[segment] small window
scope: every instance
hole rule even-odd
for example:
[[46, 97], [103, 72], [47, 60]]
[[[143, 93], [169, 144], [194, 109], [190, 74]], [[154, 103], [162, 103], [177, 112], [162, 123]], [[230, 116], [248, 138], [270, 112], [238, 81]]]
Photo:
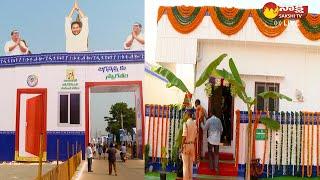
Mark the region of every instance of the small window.
[[259, 96], [256, 96], [260, 93], [267, 91], [272, 91], [280, 93], [279, 92], [279, 84], [277, 83], [266, 83], [256, 82], [255, 85], [255, 95], [257, 98], [257, 103], [255, 108], [256, 110], [267, 111], [279, 111], [279, 99], [274, 99], [268, 98], [270, 99], [264, 99]]
[[78, 93], [70, 93], [68, 94], [60, 94], [59, 97], [59, 113], [60, 117], [59, 118], [59, 122], [62, 124], [80, 124], [80, 94]]

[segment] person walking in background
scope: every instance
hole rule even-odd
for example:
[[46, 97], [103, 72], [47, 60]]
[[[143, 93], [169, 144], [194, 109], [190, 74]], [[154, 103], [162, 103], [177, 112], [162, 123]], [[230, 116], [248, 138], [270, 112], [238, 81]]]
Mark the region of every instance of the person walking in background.
[[[220, 119], [213, 115], [206, 121], [205, 125], [201, 124], [201, 128], [202, 127], [204, 131], [208, 130], [208, 148], [209, 162], [209, 166], [212, 171], [213, 169], [213, 157], [214, 159], [214, 167], [217, 174], [219, 173], [219, 149], [221, 134], [223, 131], [223, 127]], [[213, 155], [212, 148], [214, 148], [214, 158]], [[214, 111], [213, 114], [215, 114]]]
[[201, 103], [199, 99], [196, 99], [195, 103], [196, 111], [196, 121], [199, 134], [198, 133], [199, 138], [198, 136], [197, 147], [197, 151], [195, 152], [199, 153], [200, 157], [202, 157], [202, 153], [203, 147], [202, 149], [203, 143], [203, 131], [201, 127], [200, 128], [200, 124], [204, 122], [206, 118], [206, 116], [205, 109], [201, 106], [200, 102]]
[[92, 169], [92, 161], [93, 155], [92, 148], [90, 143], [88, 143], [88, 145], [86, 149], [86, 153], [88, 162], [88, 172], [93, 172]]
[[103, 159], [105, 159], [106, 155], [107, 144], [105, 142], [103, 145]]
[[96, 145], [94, 144], [92, 144], [93, 158], [93, 159], [96, 158]]
[[[65, 19], [65, 24], [66, 44], [66, 51], [69, 52], [75, 52], [88, 51], [88, 36], [89, 32], [88, 17], [86, 17], [84, 13], [80, 8], [76, 0], [69, 14]], [[73, 15], [75, 11], [77, 11], [80, 18], [75, 21], [72, 21], [72, 15]]]
[[182, 143], [182, 151], [183, 171], [183, 180], [192, 180], [193, 161], [194, 163], [196, 159], [195, 145], [197, 137], [197, 129], [196, 122], [192, 120], [193, 110], [188, 108], [185, 112], [185, 116], [188, 120], [183, 124]]
[[99, 144], [98, 148], [99, 160], [102, 158], [103, 149], [101, 144]]
[[126, 160], [126, 147], [124, 143], [123, 143], [120, 149], [120, 156], [122, 161], [125, 162]]
[[116, 150], [113, 144], [114, 143], [111, 143], [109, 149], [107, 150], [108, 156], [109, 171], [109, 175], [113, 174], [112, 173], [112, 167], [114, 168], [115, 176], [117, 176], [116, 165]]
[[132, 27], [132, 31], [130, 35], [129, 35], [124, 43], [124, 49], [127, 50], [144, 50], [144, 43], [145, 43], [144, 39], [144, 35], [142, 33], [142, 25], [139, 23], [134, 23]]
[[28, 51], [28, 49], [23, 41], [21, 41], [20, 35], [19, 31], [15, 30], [14, 29], [11, 33], [11, 40], [7, 41], [4, 47], [5, 54], [9, 56], [12, 55], [19, 55], [26, 54]]

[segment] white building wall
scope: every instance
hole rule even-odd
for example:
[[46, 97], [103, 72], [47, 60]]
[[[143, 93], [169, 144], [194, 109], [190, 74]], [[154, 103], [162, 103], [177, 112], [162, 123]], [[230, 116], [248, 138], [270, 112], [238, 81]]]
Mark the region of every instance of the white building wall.
[[[197, 63], [196, 78], [197, 80], [201, 74], [210, 62], [223, 53], [227, 53], [228, 57], [223, 61], [219, 67], [228, 69], [228, 62], [229, 58], [233, 58], [240, 73], [246, 84], [246, 90], [249, 96], [254, 96], [255, 90], [255, 82], [263, 82], [280, 83], [280, 92], [293, 98], [295, 102], [280, 101], [279, 108], [282, 111], [292, 110], [295, 111], [302, 110], [315, 111], [319, 111], [320, 107], [319, 100], [320, 102], [320, 95], [316, 89], [320, 89], [320, 84], [316, 83], [320, 73], [318, 69], [320, 66], [320, 54], [317, 49], [313, 49], [306, 47], [282, 46], [274, 46], [270, 44], [252, 43], [242, 44], [244, 43], [232, 43], [224, 41], [202, 41], [202, 60]], [[295, 89], [302, 91], [304, 98], [304, 102], [297, 102], [295, 99]], [[195, 91], [196, 96], [202, 99], [206, 99], [203, 85]], [[246, 110], [246, 106], [236, 98], [235, 103], [235, 109]]]
[[[285, 44], [313, 46], [320, 46], [320, 43], [317, 41], [312, 41], [305, 38], [298, 28], [295, 21], [290, 21], [286, 29], [283, 33], [278, 36], [274, 38], [270, 38], [263, 35], [256, 26], [253, 20], [253, 18], [249, 17], [248, 20], [242, 29], [237, 33], [233, 35], [229, 36], [222, 33], [218, 30], [212, 21], [210, 16], [205, 16], [202, 21], [197, 28], [193, 31], [187, 34], [182, 34], [176, 31], [172, 26], [168, 19], [167, 15], [163, 15], [158, 23], [157, 42], [157, 51], [160, 53], [156, 53], [156, 60], [164, 60], [162, 59], [173, 60], [180, 62], [184, 59], [178, 60], [178, 58], [182, 54], [178, 52], [185, 52], [195, 57], [194, 51], [190, 52], [195, 49], [195, 43], [200, 39], [232, 40], [233, 41], [261, 42], [266, 42], [276, 44]], [[169, 51], [162, 50], [162, 48], [168, 49]], [[175, 55], [172, 55], [172, 52], [175, 52]], [[180, 49], [176, 47], [184, 47]], [[174, 49], [171, 47], [175, 47]]]
[[164, 105], [175, 104], [183, 102], [184, 94], [178, 89], [174, 87], [170, 88], [166, 88], [166, 82], [165, 82], [158, 78], [151, 75], [152, 74], [146, 73], [143, 82], [144, 91], [143, 92], [144, 100], [144, 104], [155, 104]]
[[[85, 82], [96, 82], [119, 81], [141, 81], [144, 76], [144, 64], [108, 64], [104, 65], [53, 65], [31, 66], [20, 66], [9, 68], [0, 68], [0, 81], [4, 87], [1, 88], [0, 101], [0, 131], [15, 131], [16, 117], [16, 103], [17, 89], [24, 88], [30, 88], [27, 84], [27, 77], [32, 74], [38, 75], [38, 84], [35, 88], [47, 88], [47, 131], [85, 131]], [[59, 94], [62, 92], [80, 92], [80, 125], [59, 125], [59, 114], [58, 110]], [[128, 78], [118, 79], [106, 79], [107, 73], [103, 73], [97, 69], [100, 67], [107, 66], [119, 66], [121, 65], [126, 66], [126, 70], [123, 72], [128, 74]], [[61, 90], [63, 82], [66, 78], [66, 69], [73, 69], [79, 84], [79, 90]]]

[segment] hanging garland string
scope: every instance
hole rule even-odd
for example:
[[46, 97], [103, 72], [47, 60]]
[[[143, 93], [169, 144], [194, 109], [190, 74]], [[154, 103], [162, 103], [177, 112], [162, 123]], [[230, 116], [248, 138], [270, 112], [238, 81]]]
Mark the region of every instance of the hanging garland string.
[[320, 176], [320, 173], [319, 160], [320, 157], [318, 156], [320, 155], [319, 150], [319, 145], [320, 147], [319, 140], [319, 133], [320, 135], [319, 127], [320, 121], [319, 117], [319, 113], [317, 113], [317, 176]]
[[287, 111], [286, 116], [286, 126], [287, 124], [286, 133], [287, 133], [286, 138], [287, 138], [286, 141], [286, 166], [285, 171], [286, 169], [285, 173], [286, 175], [288, 174], [289, 160], [290, 156], [289, 158], [289, 129], [290, 131], [289, 126], [291, 120], [289, 111], [288, 113]]
[[198, 26], [202, 21], [207, 11], [207, 7], [206, 6], [202, 7], [182, 6], [176, 7], [178, 6], [173, 6], [175, 7], [171, 7], [167, 8], [167, 12], [168, 18], [174, 29], [179, 32], [183, 34], [189, 33], [191, 32], [198, 27]]
[[298, 112], [295, 113], [296, 125], [296, 173], [298, 173], [299, 169], [299, 164], [300, 164], [299, 160], [300, 154], [300, 144], [301, 146], [300, 139], [300, 120]]
[[307, 14], [307, 16], [298, 20], [298, 27], [301, 32], [304, 36], [310, 40], [319, 40], [320, 38], [320, 15], [317, 15]]
[[[313, 113], [309, 113], [308, 130], [308, 139], [310, 140], [307, 140], [311, 143], [309, 147], [308, 148], [308, 158], [309, 160], [307, 168], [307, 176], [310, 177], [312, 176], [312, 170], [313, 154], [313, 133], [314, 119], [314, 115]], [[309, 132], [309, 128], [311, 128], [311, 137], [310, 138]], [[310, 151], [309, 149], [310, 146]], [[310, 126], [311, 124], [311, 127]]]
[[236, 149], [235, 156], [236, 156], [235, 161], [235, 165], [236, 169], [238, 167], [239, 157], [239, 148], [240, 132], [240, 112], [238, 109], [236, 112]]
[[299, 153], [300, 153], [299, 157], [299, 161], [302, 167], [298, 169], [301, 173], [302, 171], [302, 169], [304, 165], [302, 159], [304, 156], [303, 152], [304, 144], [304, 121], [303, 114], [304, 113], [300, 112], [300, 126], [299, 124], [300, 131], [299, 129], [300, 133], [300, 140]]
[[213, 22], [218, 30], [224, 34], [229, 35], [235, 34], [241, 30], [247, 21], [250, 14], [250, 10], [241, 9], [233, 8], [228, 8], [212, 7], [208, 7], [208, 11]]
[[[160, 148], [161, 150], [164, 146], [163, 143], [164, 145], [163, 139], [164, 141], [164, 119], [165, 121], [164, 116], [164, 111], [166, 107], [167, 106], [163, 106], [162, 109], [161, 116], [162, 114], [161, 119], [160, 123], [159, 121], [159, 126], [161, 121], [161, 142], [160, 145], [161, 143]], [[163, 154], [160, 150], [160, 155], [162, 159], [163, 155]]]
[[304, 111], [303, 116], [304, 116], [303, 121], [304, 121], [303, 124], [303, 129], [302, 134], [303, 134], [302, 149], [302, 177], [304, 177], [304, 169], [305, 163], [304, 164], [305, 155], [305, 151], [304, 153], [305, 149], [305, 130], [306, 126], [305, 128], [306, 124], [306, 114]]
[[264, 16], [262, 12], [262, 9], [255, 9], [251, 11], [251, 14], [256, 25], [260, 32], [264, 35], [271, 38], [271, 37], [275, 37], [280, 35], [286, 28], [286, 24], [288, 23], [288, 20], [274, 19], [269, 19]]
[[157, 22], [159, 22], [159, 21], [163, 15], [164, 13], [165, 15], [166, 9], [169, 7], [161, 6], [160, 6], [158, 10]]
[[[278, 140], [280, 139], [276, 138], [275, 145], [276, 146], [275, 149], [275, 167], [274, 171], [277, 172], [277, 168], [280, 163], [278, 163], [279, 158], [278, 157], [278, 153], [279, 155], [278, 150], [279, 152], [278, 146], [279, 148], [278, 144]], [[275, 113], [276, 119], [278, 122], [279, 120], [279, 112], [277, 112]], [[275, 136], [279, 137], [279, 133], [277, 132], [275, 132]], [[280, 127], [281, 125], [281, 120], [280, 122]]]
[[154, 139], [155, 135], [155, 129], [154, 131], [155, 125], [155, 121], [156, 117], [155, 119], [156, 115], [156, 104], [153, 109], [153, 119], [152, 123], [153, 121], [152, 126], [152, 133], [153, 131], [152, 136], [152, 159], [154, 163], [155, 161], [155, 156], [154, 154], [155, 150], [155, 146], [154, 141], [155, 143], [155, 137]]

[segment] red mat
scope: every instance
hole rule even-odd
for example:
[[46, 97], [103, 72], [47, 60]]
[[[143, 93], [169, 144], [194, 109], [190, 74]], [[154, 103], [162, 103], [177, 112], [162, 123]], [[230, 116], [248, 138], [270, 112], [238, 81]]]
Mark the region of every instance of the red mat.
[[[234, 163], [230, 162], [219, 162], [219, 168], [220, 170], [219, 175], [222, 176], [238, 176], [238, 169], [236, 168]], [[199, 165], [198, 172], [198, 174], [209, 175], [216, 175], [216, 174], [215, 170], [210, 170], [209, 167], [209, 162], [207, 161], [201, 161]], [[234, 160], [233, 155], [234, 154], [228, 153], [219, 153], [219, 160]], [[205, 154], [205, 159], [208, 160], [208, 153]]]
[[[220, 152], [219, 155], [219, 159], [222, 160], [234, 160], [233, 155], [232, 153], [228, 153]], [[208, 152], [206, 152], [205, 155], [205, 159], [209, 160], [207, 159], [209, 159], [208, 156]]]
[[[219, 175], [222, 176], [238, 176], [238, 172], [236, 167], [235, 167], [234, 163], [219, 163], [219, 171], [220, 169]], [[210, 170], [209, 167], [209, 162], [200, 162], [198, 172], [198, 174], [211, 175], [216, 175], [216, 174], [215, 170]]]

